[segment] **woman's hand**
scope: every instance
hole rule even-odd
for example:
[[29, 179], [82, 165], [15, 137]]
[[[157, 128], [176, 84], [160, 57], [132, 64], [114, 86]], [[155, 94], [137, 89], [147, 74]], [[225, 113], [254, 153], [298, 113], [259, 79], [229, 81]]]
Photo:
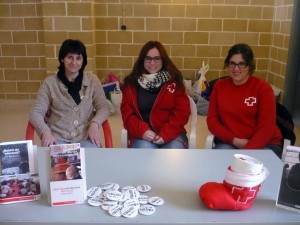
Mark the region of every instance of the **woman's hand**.
[[244, 146], [248, 143], [248, 139], [246, 139], [234, 138], [233, 141], [233, 145], [240, 149], [244, 148]]
[[161, 137], [157, 135], [155, 141], [154, 139], [153, 143], [158, 144], [164, 144], [165, 143], [162, 137]]
[[42, 138], [41, 143], [42, 147], [49, 147], [51, 145], [57, 144], [57, 142], [54, 136], [53, 136], [51, 131], [49, 130], [47, 130], [42, 133]]
[[143, 134], [142, 139], [145, 140], [146, 140], [151, 142], [155, 140], [156, 138], [156, 133], [150, 130], [148, 130]]
[[101, 146], [100, 141], [100, 133], [98, 125], [99, 124], [95, 122], [91, 122], [91, 123], [87, 132], [86, 139], [90, 139], [91, 142], [95, 145], [99, 147]]
[[150, 130], [147, 130], [144, 134], [142, 138], [145, 140], [148, 140], [146, 141], [152, 142], [156, 144], [163, 144], [165, 143], [162, 137], [161, 137], [157, 135], [156, 134], [156, 133]]

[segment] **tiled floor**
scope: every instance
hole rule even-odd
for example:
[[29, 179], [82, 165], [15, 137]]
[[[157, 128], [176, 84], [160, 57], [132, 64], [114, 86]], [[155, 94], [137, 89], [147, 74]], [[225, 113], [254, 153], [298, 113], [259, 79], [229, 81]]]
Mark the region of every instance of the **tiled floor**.
[[[25, 132], [28, 120], [28, 113], [32, 104], [32, 101], [26, 100], [0, 100], [0, 142], [21, 140], [25, 140]], [[110, 116], [109, 121], [111, 128], [113, 137], [113, 141], [114, 147], [120, 147], [121, 131], [122, 125], [122, 121], [119, 113], [114, 115]], [[206, 125], [205, 116], [198, 115], [197, 132], [197, 143], [196, 147], [200, 149], [204, 147], [205, 139], [209, 133]], [[296, 141], [296, 146], [300, 146], [300, 123], [297, 123], [295, 129], [296, 136], [298, 137]], [[35, 137], [35, 144], [39, 145], [40, 143], [38, 137]]]

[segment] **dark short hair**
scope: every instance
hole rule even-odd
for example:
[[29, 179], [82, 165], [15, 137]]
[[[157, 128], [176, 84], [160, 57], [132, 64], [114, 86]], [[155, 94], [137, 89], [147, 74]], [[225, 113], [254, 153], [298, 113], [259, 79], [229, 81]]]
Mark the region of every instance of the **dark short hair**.
[[246, 44], [242, 43], [234, 45], [230, 48], [224, 62], [224, 69], [227, 67], [232, 56], [237, 54], [241, 54], [247, 65], [248, 65], [250, 74], [253, 74], [256, 68], [254, 60], [254, 55], [252, 50], [250, 46]]
[[83, 71], [85, 67], [87, 64], [87, 57], [86, 48], [84, 44], [79, 40], [68, 39], [63, 42], [59, 51], [59, 54], [58, 59], [60, 64], [58, 68], [60, 71], [64, 71], [65, 69], [64, 65], [61, 60], [65, 58], [67, 54], [71, 53], [75, 53], [79, 55], [82, 55], [83, 59], [83, 63], [81, 68], [80, 71]]

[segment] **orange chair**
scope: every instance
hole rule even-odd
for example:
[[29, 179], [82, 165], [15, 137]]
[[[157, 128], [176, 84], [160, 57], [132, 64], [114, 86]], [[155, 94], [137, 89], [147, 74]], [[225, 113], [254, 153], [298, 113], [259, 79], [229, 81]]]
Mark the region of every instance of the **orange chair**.
[[[104, 137], [105, 145], [106, 148], [113, 148], [113, 144], [111, 130], [108, 120], [105, 120], [102, 125]], [[30, 121], [29, 121], [27, 125], [26, 132], [26, 137], [25, 135], [26, 140], [30, 140], [34, 141], [34, 133], [35, 129], [33, 125], [32, 125]]]

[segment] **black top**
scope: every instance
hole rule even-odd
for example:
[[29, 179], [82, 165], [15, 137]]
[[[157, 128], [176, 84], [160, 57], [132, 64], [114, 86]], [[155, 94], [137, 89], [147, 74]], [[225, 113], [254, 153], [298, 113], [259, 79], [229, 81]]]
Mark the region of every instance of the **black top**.
[[143, 121], [147, 122], [150, 128], [153, 130], [153, 129], [150, 123], [150, 113], [156, 99], [160, 90], [159, 88], [156, 92], [150, 92], [144, 89], [139, 85], [137, 85], [137, 101], [139, 110], [141, 115], [143, 119]]

